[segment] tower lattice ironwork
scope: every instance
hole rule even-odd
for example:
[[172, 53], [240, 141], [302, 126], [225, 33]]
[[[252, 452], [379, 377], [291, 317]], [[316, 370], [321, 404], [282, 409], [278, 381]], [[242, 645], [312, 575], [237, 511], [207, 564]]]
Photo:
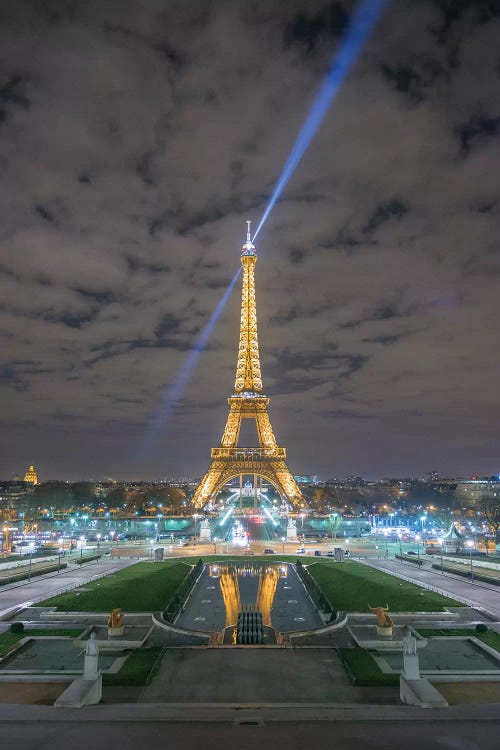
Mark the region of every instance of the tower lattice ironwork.
[[[250, 237], [250, 221], [248, 225], [247, 239], [241, 251], [241, 261], [243, 269], [240, 333], [234, 392], [228, 400], [230, 411], [219, 447], [212, 448], [210, 465], [195, 493], [193, 500], [195, 507], [201, 508], [211, 501], [228, 481], [238, 476], [249, 475], [259, 476], [273, 484], [281, 495], [295, 508], [304, 506], [305, 502], [298, 486], [286, 463], [286, 449], [277, 445], [267, 410], [270, 399], [263, 394], [258, 342], [254, 273], [257, 255]], [[238, 447], [242, 419], [254, 419], [256, 424], [259, 447]]]

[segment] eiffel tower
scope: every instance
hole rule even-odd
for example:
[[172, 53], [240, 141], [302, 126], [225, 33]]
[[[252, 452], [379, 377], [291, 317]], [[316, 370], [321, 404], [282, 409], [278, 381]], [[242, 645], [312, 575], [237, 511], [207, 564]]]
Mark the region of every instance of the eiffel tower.
[[[270, 399], [263, 394], [258, 343], [254, 272], [257, 256], [254, 246], [250, 238], [250, 221], [248, 227], [246, 243], [242, 246], [241, 259], [243, 270], [240, 333], [234, 392], [228, 399], [230, 409], [220, 446], [211, 450], [211, 463], [195, 493], [193, 503], [195, 507], [201, 508], [214, 499], [221, 488], [230, 480], [239, 476], [241, 485], [243, 475], [254, 475], [254, 488], [258, 476], [273, 484], [283, 498], [296, 509], [305, 505], [305, 501], [293, 476], [286, 463], [286, 449], [277, 445], [267, 410]], [[239, 447], [238, 443], [242, 419], [254, 419], [256, 424], [259, 447]]]

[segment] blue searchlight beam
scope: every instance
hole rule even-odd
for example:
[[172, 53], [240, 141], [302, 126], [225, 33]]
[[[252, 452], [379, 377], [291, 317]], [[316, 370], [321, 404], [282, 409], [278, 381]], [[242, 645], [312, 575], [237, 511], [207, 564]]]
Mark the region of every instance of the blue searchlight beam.
[[320, 126], [323, 119], [334, 100], [343, 82], [389, 0], [363, 0], [358, 5], [350, 23], [340, 49], [333, 59], [330, 69], [314, 100], [308, 116], [300, 132], [278, 180], [253, 238], [255, 240], [282, 192]]
[[199, 359], [209, 340], [215, 326], [235, 285], [241, 271], [240, 266], [228, 286], [206, 325], [203, 329], [180, 369], [175, 379], [166, 392], [156, 413], [152, 419], [148, 428], [145, 442], [149, 444], [159, 431], [164, 429], [177, 403], [180, 399], [198, 363]]

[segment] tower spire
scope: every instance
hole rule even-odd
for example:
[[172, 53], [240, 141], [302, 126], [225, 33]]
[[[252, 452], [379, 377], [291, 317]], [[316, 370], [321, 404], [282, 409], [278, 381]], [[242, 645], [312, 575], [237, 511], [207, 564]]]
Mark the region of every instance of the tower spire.
[[256, 393], [262, 393], [262, 382], [260, 364], [257, 328], [254, 270], [257, 259], [255, 248], [251, 240], [250, 221], [247, 221], [247, 239], [241, 250], [241, 261], [243, 268], [243, 277], [241, 306], [240, 333], [234, 392], [238, 394], [243, 392]]

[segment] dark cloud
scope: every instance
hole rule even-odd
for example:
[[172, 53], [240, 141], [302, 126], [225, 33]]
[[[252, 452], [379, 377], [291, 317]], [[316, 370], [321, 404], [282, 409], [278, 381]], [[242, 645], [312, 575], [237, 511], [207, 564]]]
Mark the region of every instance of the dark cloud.
[[500, 115], [497, 117], [473, 117], [467, 122], [462, 124], [455, 129], [460, 142], [461, 151], [464, 156], [468, 156], [475, 145], [480, 145], [483, 140], [490, 138], [496, 138], [500, 132]]
[[379, 226], [392, 219], [400, 219], [408, 212], [408, 208], [399, 199], [394, 199], [389, 202], [378, 206], [370, 217], [366, 225], [364, 226], [362, 231], [366, 233], [370, 233], [379, 228]]
[[[155, 457], [133, 463], [149, 423], [236, 270], [248, 218], [258, 221], [341, 36], [354, 3], [294, 0], [218, 3], [150, 0], [73, 3], [6, 1], [0, 8], [0, 182], [2, 190], [0, 233], [0, 345], [6, 354], [1, 372], [3, 475], [7, 477], [34, 461], [43, 477], [200, 475], [221, 435], [233, 384], [240, 310], [237, 286], [166, 429], [159, 437]], [[263, 377], [277, 439], [286, 446], [293, 471], [324, 475], [417, 473], [436, 466], [444, 473], [496, 473], [498, 333], [499, 129], [498, 46], [500, 23], [497, 3], [433, 0], [416, 3], [391, 2], [258, 238], [257, 297]]]

